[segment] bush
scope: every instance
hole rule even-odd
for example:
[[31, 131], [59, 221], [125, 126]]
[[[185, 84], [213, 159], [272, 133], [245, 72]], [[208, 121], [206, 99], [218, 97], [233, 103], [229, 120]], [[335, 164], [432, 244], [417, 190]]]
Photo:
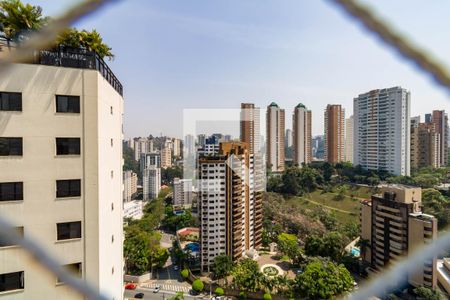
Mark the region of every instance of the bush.
[[198, 292], [202, 292], [204, 288], [204, 284], [200, 279], [196, 279], [192, 284], [192, 289]]
[[222, 288], [218, 287], [214, 290], [216, 291], [214, 292], [216, 296], [223, 296], [224, 294], [224, 290]]
[[247, 299], [247, 297], [245, 293], [246, 292], [240, 292], [239, 295], [238, 299], [243, 300]]
[[187, 279], [189, 275], [189, 270], [187, 269], [183, 269], [180, 273], [180, 274], [183, 279]]
[[272, 300], [272, 296], [268, 293], [266, 293], [263, 295], [263, 299], [266, 300]]

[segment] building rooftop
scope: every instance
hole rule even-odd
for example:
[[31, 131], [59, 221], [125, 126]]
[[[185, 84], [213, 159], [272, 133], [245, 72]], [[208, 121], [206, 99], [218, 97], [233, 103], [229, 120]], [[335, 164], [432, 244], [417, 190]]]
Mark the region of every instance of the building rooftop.
[[[30, 56], [33, 58], [27, 63], [71, 68], [86, 69], [97, 70], [119, 94], [123, 96], [123, 86], [102, 58], [95, 52], [84, 49], [80, 49], [61, 46], [51, 50], [35, 50]], [[4, 39], [0, 39], [0, 52], [13, 51], [16, 47], [14, 43], [9, 43]]]
[[278, 108], [279, 107], [276, 102], [272, 102], [269, 106], [270, 107], [277, 107]]
[[302, 108], [307, 109], [307, 108], [304, 104], [300, 103], [295, 107], [298, 108]]

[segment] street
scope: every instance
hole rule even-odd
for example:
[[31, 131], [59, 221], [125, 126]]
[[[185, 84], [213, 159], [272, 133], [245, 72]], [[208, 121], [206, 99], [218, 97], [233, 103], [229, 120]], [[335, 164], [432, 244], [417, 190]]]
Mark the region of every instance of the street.
[[[144, 297], [143, 299], [153, 300], [160, 299], [169, 299], [175, 295], [176, 295], [176, 292], [172, 292], [162, 291], [162, 290], [158, 293], [153, 293], [153, 291], [149, 289], [142, 288], [138, 288], [134, 290], [125, 290], [124, 295], [125, 299], [133, 299], [134, 295], [138, 293], [144, 293]], [[189, 293], [184, 293], [184, 299], [189, 300], [204, 300], [209, 299], [209, 296], [191, 296], [187, 294]]]

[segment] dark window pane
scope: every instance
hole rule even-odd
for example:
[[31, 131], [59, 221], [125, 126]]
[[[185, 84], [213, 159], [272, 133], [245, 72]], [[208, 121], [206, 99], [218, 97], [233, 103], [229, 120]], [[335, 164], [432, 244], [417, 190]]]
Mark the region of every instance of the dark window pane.
[[24, 287], [24, 273], [23, 271], [21, 272], [16, 272], [12, 273], [0, 274], [0, 292], [8, 291], [12, 290], [23, 289]]
[[73, 179], [75, 180], [57, 180], [57, 191], [56, 195], [58, 198], [67, 197], [76, 197], [81, 195], [81, 180], [77, 179]]
[[79, 113], [80, 111], [80, 97], [78, 96], [72, 96], [56, 95], [56, 106], [57, 112], [74, 113]]
[[0, 156], [20, 156], [24, 153], [22, 148], [23, 143], [22, 138], [4, 137], [0, 137]]
[[[14, 246], [13, 245], [15, 244], [8, 242], [10, 241], [2, 240], [2, 238], [0, 235], [0, 247]], [[15, 229], [18, 235], [22, 236], [23, 238], [24, 228], [22, 227], [16, 227]]]
[[78, 222], [58, 223], [57, 226], [57, 239], [60, 240], [70, 239], [81, 238], [81, 223], [79, 220]]
[[21, 182], [8, 182], [6, 183], [0, 183], [0, 201], [8, 201], [23, 200], [23, 183]]
[[80, 138], [56, 138], [56, 147], [57, 155], [79, 155], [80, 153]]
[[20, 93], [4, 92], [0, 92], [0, 111], [22, 111], [22, 94]]
[[[63, 266], [68, 272], [77, 277], [80, 277], [81, 279], [82, 273], [82, 264], [80, 263], [75, 263], [71, 264], [68, 264]], [[63, 281], [59, 278], [57, 278], [57, 282], [59, 283], [63, 283]]]

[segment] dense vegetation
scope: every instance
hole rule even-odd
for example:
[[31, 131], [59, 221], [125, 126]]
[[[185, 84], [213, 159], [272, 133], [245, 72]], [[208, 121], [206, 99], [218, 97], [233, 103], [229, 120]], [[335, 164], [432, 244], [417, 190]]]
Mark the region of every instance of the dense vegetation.
[[[41, 7], [23, 3], [19, 0], [2, 0], [0, 3], [0, 33], [6, 38], [15, 42], [20, 43], [28, 38], [30, 34], [47, 26], [50, 22], [51, 18], [43, 15]], [[54, 44], [55, 47], [62, 46], [67, 46], [80, 49], [85, 49], [96, 52], [102, 58], [107, 57], [112, 59], [113, 55], [110, 47], [104, 43], [100, 34], [95, 29], [91, 31], [83, 30], [80, 31], [74, 28], [69, 28], [59, 35]]]
[[128, 224], [124, 229], [125, 234], [124, 247], [124, 253], [126, 273], [140, 275], [154, 268], [163, 267], [169, 256], [168, 250], [160, 246], [161, 235], [157, 229], [164, 218], [165, 210], [165, 205], [164, 200], [170, 189], [161, 190], [159, 197], [146, 204], [144, 211], [144, 217], [140, 220], [126, 220]]

